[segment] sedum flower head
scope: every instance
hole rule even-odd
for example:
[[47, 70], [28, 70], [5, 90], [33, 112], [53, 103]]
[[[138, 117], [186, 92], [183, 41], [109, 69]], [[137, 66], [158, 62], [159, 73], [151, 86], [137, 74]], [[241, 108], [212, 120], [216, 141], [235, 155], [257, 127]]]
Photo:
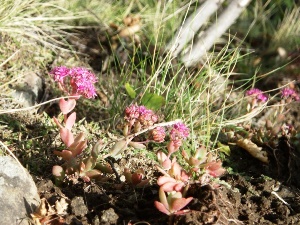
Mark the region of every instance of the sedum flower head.
[[290, 88], [283, 88], [281, 91], [282, 98], [291, 98], [297, 101], [299, 101], [300, 99], [300, 97], [298, 93], [296, 93], [296, 91]]
[[189, 130], [186, 126], [186, 125], [181, 122], [174, 124], [172, 130], [170, 132], [170, 137], [172, 141], [183, 140], [187, 138], [189, 134]]
[[247, 91], [246, 92], [246, 96], [250, 96], [254, 98], [260, 102], [266, 102], [268, 99], [268, 97], [260, 90], [256, 88], [253, 88]]
[[152, 110], [148, 109], [144, 106], [139, 106], [135, 104], [132, 104], [125, 109], [125, 120], [127, 120], [132, 126], [137, 120], [141, 125], [146, 127], [151, 126], [158, 121], [158, 117]]
[[137, 104], [133, 104], [125, 108], [125, 118], [124, 116], [125, 120], [127, 120], [129, 122], [132, 120], [138, 119], [138, 118], [140, 114], [139, 110], [139, 106], [135, 105]]
[[156, 127], [155, 129], [151, 130], [150, 134], [150, 138], [156, 142], [163, 142], [165, 138], [166, 135], [164, 127]]
[[140, 123], [145, 126], [151, 126], [158, 121], [158, 117], [152, 110], [148, 109], [144, 106], [140, 106], [139, 108], [139, 112], [140, 114], [139, 119], [138, 117]]
[[54, 80], [62, 84], [63, 84], [63, 79], [68, 76], [69, 76], [70, 69], [64, 66], [60, 66], [56, 67], [52, 70], [50, 72], [51, 75], [53, 75]]
[[85, 68], [80, 67], [76, 67], [71, 69], [70, 68], [71, 85], [76, 93], [84, 96], [87, 98], [94, 98], [96, 95], [96, 90], [93, 84], [97, 82], [97, 80], [96, 76]]
[[68, 68], [64, 66], [58, 66], [60, 67], [55, 67], [50, 73], [55, 81], [59, 82], [61, 89], [70, 95], [81, 95], [87, 98], [94, 98], [96, 95], [96, 90], [93, 84], [97, 82], [97, 80], [96, 76], [85, 68], [80, 67]]

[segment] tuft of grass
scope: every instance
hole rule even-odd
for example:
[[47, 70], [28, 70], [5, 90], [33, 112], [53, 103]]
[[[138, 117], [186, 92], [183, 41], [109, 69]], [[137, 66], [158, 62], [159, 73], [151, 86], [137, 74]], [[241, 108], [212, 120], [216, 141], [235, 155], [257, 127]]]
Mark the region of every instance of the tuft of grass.
[[284, 15], [281, 22], [278, 24], [277, 28], [274, 32], [274, 36], [271, 40], [271, 46], [274, 46], [275, 48], [282, 47], [287, 49], [288, 50], [293, 50], [295, 47], [300, 45], [300, 38], [299, 40], [300, 32], [300, 7], [295, 7], [291, 10], [287, 10]]
[[53, 50], [58, 49], [65, 49], [68, 45], [64, 38], [67, 34], [66, 30], [76, 28], [70, 21], [72, 21], [88, 16], [83, 13], [75, 13], [59, 6], [58, 1], [54, 0], [43, 2], [45, 1], [23, 0], [3, 0], [0, 9], [0, 33], [8, 35], [19, 42], [22, 45], [38, 43], [45, 47]]

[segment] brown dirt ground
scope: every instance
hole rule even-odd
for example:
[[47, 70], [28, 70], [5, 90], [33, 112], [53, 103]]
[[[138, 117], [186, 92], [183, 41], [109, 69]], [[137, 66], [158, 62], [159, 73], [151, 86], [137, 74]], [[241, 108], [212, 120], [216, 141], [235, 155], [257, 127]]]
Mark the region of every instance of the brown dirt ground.
[[[275, 163], [264, 165], [241, 149], [234, 147], [228, 160], [224, 161], [224, 166], [231, 167], [231, 172], [224, 175], [221, 179], [221, 186], [215, 190], [210, 186], [202, 186], [195, 184], [190, 187], [187, 195], [195, 198], [187, 207], [191, 211], [183, 215], [169, 217], [161, 213], [154, 208], [153, 203], [158, 197], [158, 186], [154, 184], [145, 188], [135, 189], [127, 184], [121, 185], [112, 179], [104, 183], [93, 182], [89, 183], [80, 182], [76, 184], [65, 184], [60, 188], [56, 187], [50, 179], [41, 179], [37, 184], [41, 197], [45, 197], [51, 204], [63, 197], [69, 202], [68, 214], [64, 216], [66, 224], [103, 224], [107, 225], [136, 223], [156, 225], [163, 224], [265, 224], [300, 224], [300, 202], [299, 177], [295, 171], [290, 172], [296, 168], [299, 174], [299, 167], [288, 168], [286, 164], [279, 169]], [[124, 166], [127, 160], [135, 161], [134, 158], [117, 160], [115, 165]], [[299, 158], [299, 152], [294, 152], [293, 161]], [[142, 156], [138, 156], [139, 162], [143, 164]], [[276, 170], [282, 170], [282, 174], [278, 176]], [[152, 164], [146, 163], [145, 168]], [[144, 162], [150, 160], [144, 158]]]

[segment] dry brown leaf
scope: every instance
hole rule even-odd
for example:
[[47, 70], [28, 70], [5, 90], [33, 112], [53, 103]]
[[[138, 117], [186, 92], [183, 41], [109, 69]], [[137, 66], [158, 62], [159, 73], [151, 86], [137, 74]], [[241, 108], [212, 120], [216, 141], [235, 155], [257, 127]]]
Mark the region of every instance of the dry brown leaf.
[[262, 147], [259, 147], [254, 143], [250, 140], [248, 139], [240, 138], [236, 143], [238, 146], [244, 149], [248, 152], [254, 157], [265, 163], [268, 163], [268, 159], [267, 154], [265, 151], [262, 151]]
[[60, 198], [62, 199], [58, 200], [55, 202], [56, 214], [61, 215], [65, 215], [67, 212], [68, 204], [64, 198]]
[[47, 216], [48, 212], [48, 210], [46, 206], [47, 203], [48, 205], [48, 203], [44, 197], [42, 200], [41, 198], [41, 202], [39, 206], [34, 213], [31, 214], [31, 216], [35, 221], [35, 218], [42, 218], [46, 216]]
[[64, 224], [65, 220], [60, 216], [58, 215], [65, 215], [68, 205], [63, 197], [61, 199], [56, 201], [55, 203], [55, 207], [53, 207], [49, 204], [45, 198], [43, 198], [42, 200], [41, 198], [41, 203], [34, 213], [30, 214], [33, 220], [33, 224], [36, 225], [60, 225]]

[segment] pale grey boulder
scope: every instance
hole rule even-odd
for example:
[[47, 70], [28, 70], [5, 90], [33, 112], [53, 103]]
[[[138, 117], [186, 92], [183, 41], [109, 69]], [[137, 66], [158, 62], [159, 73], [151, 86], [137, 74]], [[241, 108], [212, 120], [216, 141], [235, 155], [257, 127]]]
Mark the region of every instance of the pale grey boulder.
[[36, 186], [31, 176], [26, 169], [19, 164], [16, 160], [9, 156], [0, 156], [0, 224], [7, 225], [16, 225], [14, 224], [26, 225], [30, 224], [29, 221], [30, 215], [36, 208], [40, 204], [40, 200]]
[[30, 107], [44, 100], [46, 92], [45, 91], [45, 83], [43, 78], [35, 73], [31, 72], [24, 75], [23, 79], [20, 80], [20, 81], [10, 87], [14, 90], [11, 95], [15, 101], [24, 107]]

